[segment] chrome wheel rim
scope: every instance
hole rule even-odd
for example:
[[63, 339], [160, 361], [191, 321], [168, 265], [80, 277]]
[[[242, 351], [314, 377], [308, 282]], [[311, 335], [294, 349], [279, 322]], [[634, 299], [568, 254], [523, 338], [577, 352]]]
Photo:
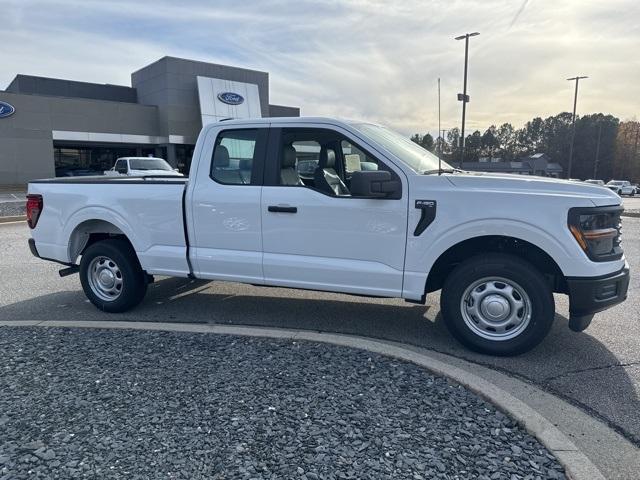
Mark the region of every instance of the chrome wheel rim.
[[89, 265], [87, 278], [92, 291], [96, 296], [102, 300], [110, 302], [116, 300], [121, 295], [123, 286], [123, 276], [118, 266], [113, 260], [108, 257], [102, 256], [98, 256], [91, 261]]
[[465, 323], [472, 332], [483, 338], [496, 341], [504, 341], [512, 339], [521, 334], [530, 323], [532, 310], [530, 298], [524, 289], [518, 284], [512, 280], [500, 277], [485, 277], [474, 282], [468, 286], [463, 295], [460, 306], [462, 315]]

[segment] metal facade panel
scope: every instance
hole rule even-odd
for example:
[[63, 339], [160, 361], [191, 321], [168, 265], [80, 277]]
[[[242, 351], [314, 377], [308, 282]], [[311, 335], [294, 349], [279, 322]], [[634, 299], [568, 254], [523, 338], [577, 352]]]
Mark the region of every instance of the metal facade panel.
[[[262, 112], [258, 87], [256, 84], [213, 78], [198, 76], [197, 81], [201, 116], [203, 125], [217, 122], [223, 119], [234, 118], [258, 118], [262, 117]], [[219, 95], [224, 93], [233, 93], [242, 96], [242, 102], [237, 105], [226, 103], [219, 98]]]

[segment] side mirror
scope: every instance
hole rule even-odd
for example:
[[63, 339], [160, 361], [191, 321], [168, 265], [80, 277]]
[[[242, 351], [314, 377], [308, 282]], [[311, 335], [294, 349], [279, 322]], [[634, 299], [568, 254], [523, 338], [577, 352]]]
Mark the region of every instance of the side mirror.
[[380, 170], [372, 171], [356, 171], [352, 174], [350, 186], [351, 195], [355, 197], [374, 198], [396, 197], [401, 191], [401, 184], [399, 180], [394, 180], [389, 171]]
[[127, 174], [127, 168], [125, 167], [121, 167], [116, 169], [118, 173], [123, 174]]

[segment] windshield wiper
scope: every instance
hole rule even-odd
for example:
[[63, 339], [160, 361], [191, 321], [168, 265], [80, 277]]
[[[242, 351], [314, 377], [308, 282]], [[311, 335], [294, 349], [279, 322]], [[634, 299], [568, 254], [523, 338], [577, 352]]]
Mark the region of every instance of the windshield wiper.
[[464, 173], [465, 171], [455, 168], [448, 168], [444, 169], [437, 169], [427, 170], [422, 172], [423, 175], [427, 175], [445, 173]]

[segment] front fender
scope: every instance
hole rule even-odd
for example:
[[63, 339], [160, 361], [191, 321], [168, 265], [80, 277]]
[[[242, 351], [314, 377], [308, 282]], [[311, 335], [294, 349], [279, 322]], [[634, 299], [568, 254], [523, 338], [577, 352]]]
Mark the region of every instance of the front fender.
[[403, 296], [407, 298], [418, 299], [424, 294], [427, 277], [438, 258], [450, 248], [460, 243], [473, 238], [498, 235], [515, 238], [533, 244], [547, 253], [556, 263], [564, 276], [589, 276], [601, 274], [602, 266], [588, 260], [567, 228], [554, 234], [537, 225], [524, 221], [502, 218], [483, 218], [461, 223], [441, 230], [436, 228], [418, 237], [409, 237], [407, 244], [407, 258]]

